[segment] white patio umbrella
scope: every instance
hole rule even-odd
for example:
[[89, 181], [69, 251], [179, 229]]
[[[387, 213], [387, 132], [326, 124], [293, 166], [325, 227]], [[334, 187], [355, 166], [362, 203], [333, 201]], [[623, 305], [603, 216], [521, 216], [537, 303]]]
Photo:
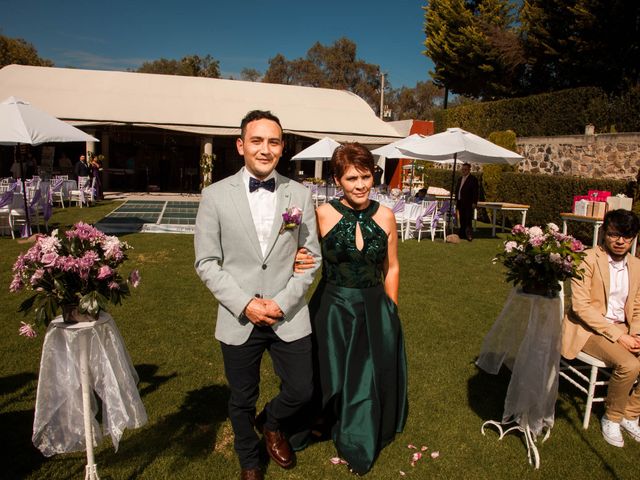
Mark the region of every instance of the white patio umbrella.
[[[38, 145], [51, 142], [75, 142], [98, 141], [97, 139], [49, 114], [34, 107], [27, 101], [12, 96], [0, 103], [0, 145], [17, 145], [21, 144]], [[24, 174], [25, 170], [20, 156], [21, 177], [26, 218], [26, 236], [30, 236], [30, 222], [24, 180]]]
[[400, 150], [404, 145], [411, 144], [415, 141], [425, 137], [417, 132], [402, 139], [400, 139], [389, 144], [375, 149], [371, 151], [372, 154], [386, 157], [387, 158], [404, 158], [413, 160], [410, 166], [411, 172], [411, 188], [413, 185], [415, 164], [415, 160], [424, 160], [423, 158], [409, 154]]
[[293, 160], [315, 160], [326, 161], [330, 160], [335, 149], [340, 146], [340, 143], [328, 137], [325, 137], [299, 152], [290, 159]]
[[370, 152], [374, 155], [383, 156], [387, 158], [397, 158], [420, 159], [420, 157], [416, 157], [404, 152], [400, 151], [399, 148], [407, 144], [409, 144], [421, 138], [425, 138], [421, 135], [416, 133], [383, 146], [375, 149]]
[[[335, 149], [340, 146], [340, 143], [329, 137], [325, 137], [299, 152], [291, 158], [292, 161], [297, 160], [329, 161], [331, 158]], [[325, 182], [325, 194], [328, 195], [328, 178]]]
[[455, 178], [456, 164], [458, 160], [471, 163], [502, 163], [515, 164], [524, 159], [522, 156], [460, 128], [449, 128], [444, 132], [414, 140], [398, 147], [401, 152], [425, 160], [446, 163], [453, 157], [453, 164], [452, 183], [450, 201], [450, 209], [452, 203], [455, 186]]

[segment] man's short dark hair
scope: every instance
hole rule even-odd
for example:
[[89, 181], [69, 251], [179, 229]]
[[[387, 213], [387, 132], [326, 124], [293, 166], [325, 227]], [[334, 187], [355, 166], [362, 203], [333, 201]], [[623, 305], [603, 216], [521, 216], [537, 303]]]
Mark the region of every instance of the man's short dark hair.
[[625, 237], [635, 237], [640, 230], [640, 221], [635, 213], [631, 211], [622, 209], [619, 209], [610, 211], [605, 215], [603, 223], [603, 229], [605, 233], [608, 231], [609, 227]]
[[241, 137], [243, 140], [246, 132], [246, 127], [250, 122], [258, 120], [265, 119], [273, 121], [278, 124], [282, 133], [282, 127], [279, 119], [269, 111], [253, 110], [246, 114], [246, 115], [242, 120], [240, 128], [241, 128]]

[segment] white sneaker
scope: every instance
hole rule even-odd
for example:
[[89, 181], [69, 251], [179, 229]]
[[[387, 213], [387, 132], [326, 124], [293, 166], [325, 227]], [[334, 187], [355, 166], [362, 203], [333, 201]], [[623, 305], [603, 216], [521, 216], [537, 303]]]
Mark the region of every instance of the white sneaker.
[[617, 423], [609, 420], [603, 415], [601, 422], [601, 427], [603, 436], [606, 442], [616, 447], [624, 447], [624, 440], [622, 436], [620, 423]]
[[640, 427], [638, 419], [634, 421], [623, 418], [620, 424], [621, 428], [627, 432], [632, 438], [638, 442], [640, 442]]

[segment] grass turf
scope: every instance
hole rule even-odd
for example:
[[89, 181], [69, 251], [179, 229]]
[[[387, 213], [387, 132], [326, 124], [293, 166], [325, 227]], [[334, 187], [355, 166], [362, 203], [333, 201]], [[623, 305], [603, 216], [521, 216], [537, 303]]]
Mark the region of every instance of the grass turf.
[[[556, 409], [556, 424], [548, 441], [539, 445], [542, 467], [537, 471], [528, 465], [522, 436], [510, 434], [501, 441], [491, 429], [483, 438], [479, 428], [486, 419], [500, 419], [509, 377], [508, 370], [494, 376], [479, 371], [474, 364], [483, 339], [501, 309], [510, 287], [504, 283], [501, 266], [490, 263], [502, 241], [489, 238], [490, 229], [483, 225], [476, 240], [453, 245], [437, 241], [407, 241], [399, 245], [401, 267], [400, 306], [409, 363], [409, 418], [404, 432], [383, 450], [368, 479], [400, 478], [401, 469], [410, 478], [476, 479], [545, 478], [585, 479], [630, 478], [637, 476], [640, 445], [627, 437], [625, 449], [613, 448], [603, 441], [596, 416], [602, 413], [602, 405], [596, 405], [589, 430], [582, 430], [583, 397], [572, 387], [562, 382]], [[193, 240], [191, 235], [157, 234], [132, 234], [123, 236], [134, 248], [124, 269], [140, 268], [143, 282], [123, 306], [111, 309], [140, 377], [139, 387], [150, 421], [141, 429], [126, 431], [116, 454], [107, 439], [95, 450], [98, 469], [102, 479], [237, 479], [239, 470], [233, 447], [233, 436], [225, 410], [229, 392], [225, 382], [219, 345], [213, 337], [216, 303], [193, 270]], [[13, 261], [28, 245], [4, 237], [0, 239], [0, 273], [1, 297], [0, 325], [2, 360], [0, 367], [0, 421], [4, 446], [0, 451], [2, 469], [0, 477], [8, 479], [66, 479], [84, 477], [84, 452], [44, 458], [30, 443], [40, 354], [44, 331], [33, 342], [17, 335], [17, 329], [23, 317], [16, 310], [24, 296], [8, 293]], [[266, 476], [272, 479], [313, 479], [354, 478], [345, 467], [328, 462], [336, 453], [330, 441], [313, 445], [298, 455], [298, 467], [286, 472], [271, 463]], [[93, 224], [119, 204], [105, 201], [93, 208], [56, 210], [51, 225], [68, 225], [80, 219]], [[277, 380], [266, 355], [262, 366], [261, 405], [278, 390]], [[437, 450], [441, 455], [434, 460], [427, 455], [411, 468], [409, 444], [428, 447], [427, 454]]]

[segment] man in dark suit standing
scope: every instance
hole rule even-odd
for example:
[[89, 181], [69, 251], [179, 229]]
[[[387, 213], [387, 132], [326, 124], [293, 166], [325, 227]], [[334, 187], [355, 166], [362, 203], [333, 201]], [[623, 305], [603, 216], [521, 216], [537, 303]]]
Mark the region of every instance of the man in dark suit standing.
[[456, 208], [458, 213], [459, 227], [459, 234], [460, 238], [465, 238], [470, 242], [472, 239], [472, 230], [473, 212], [478, 202], [479, 188], [478, 180], [471, 174], [471, 167], [469, 163], [464, 163], [461, 168], [462, 177], [458, 179], [455, 192], [456, 200]]

